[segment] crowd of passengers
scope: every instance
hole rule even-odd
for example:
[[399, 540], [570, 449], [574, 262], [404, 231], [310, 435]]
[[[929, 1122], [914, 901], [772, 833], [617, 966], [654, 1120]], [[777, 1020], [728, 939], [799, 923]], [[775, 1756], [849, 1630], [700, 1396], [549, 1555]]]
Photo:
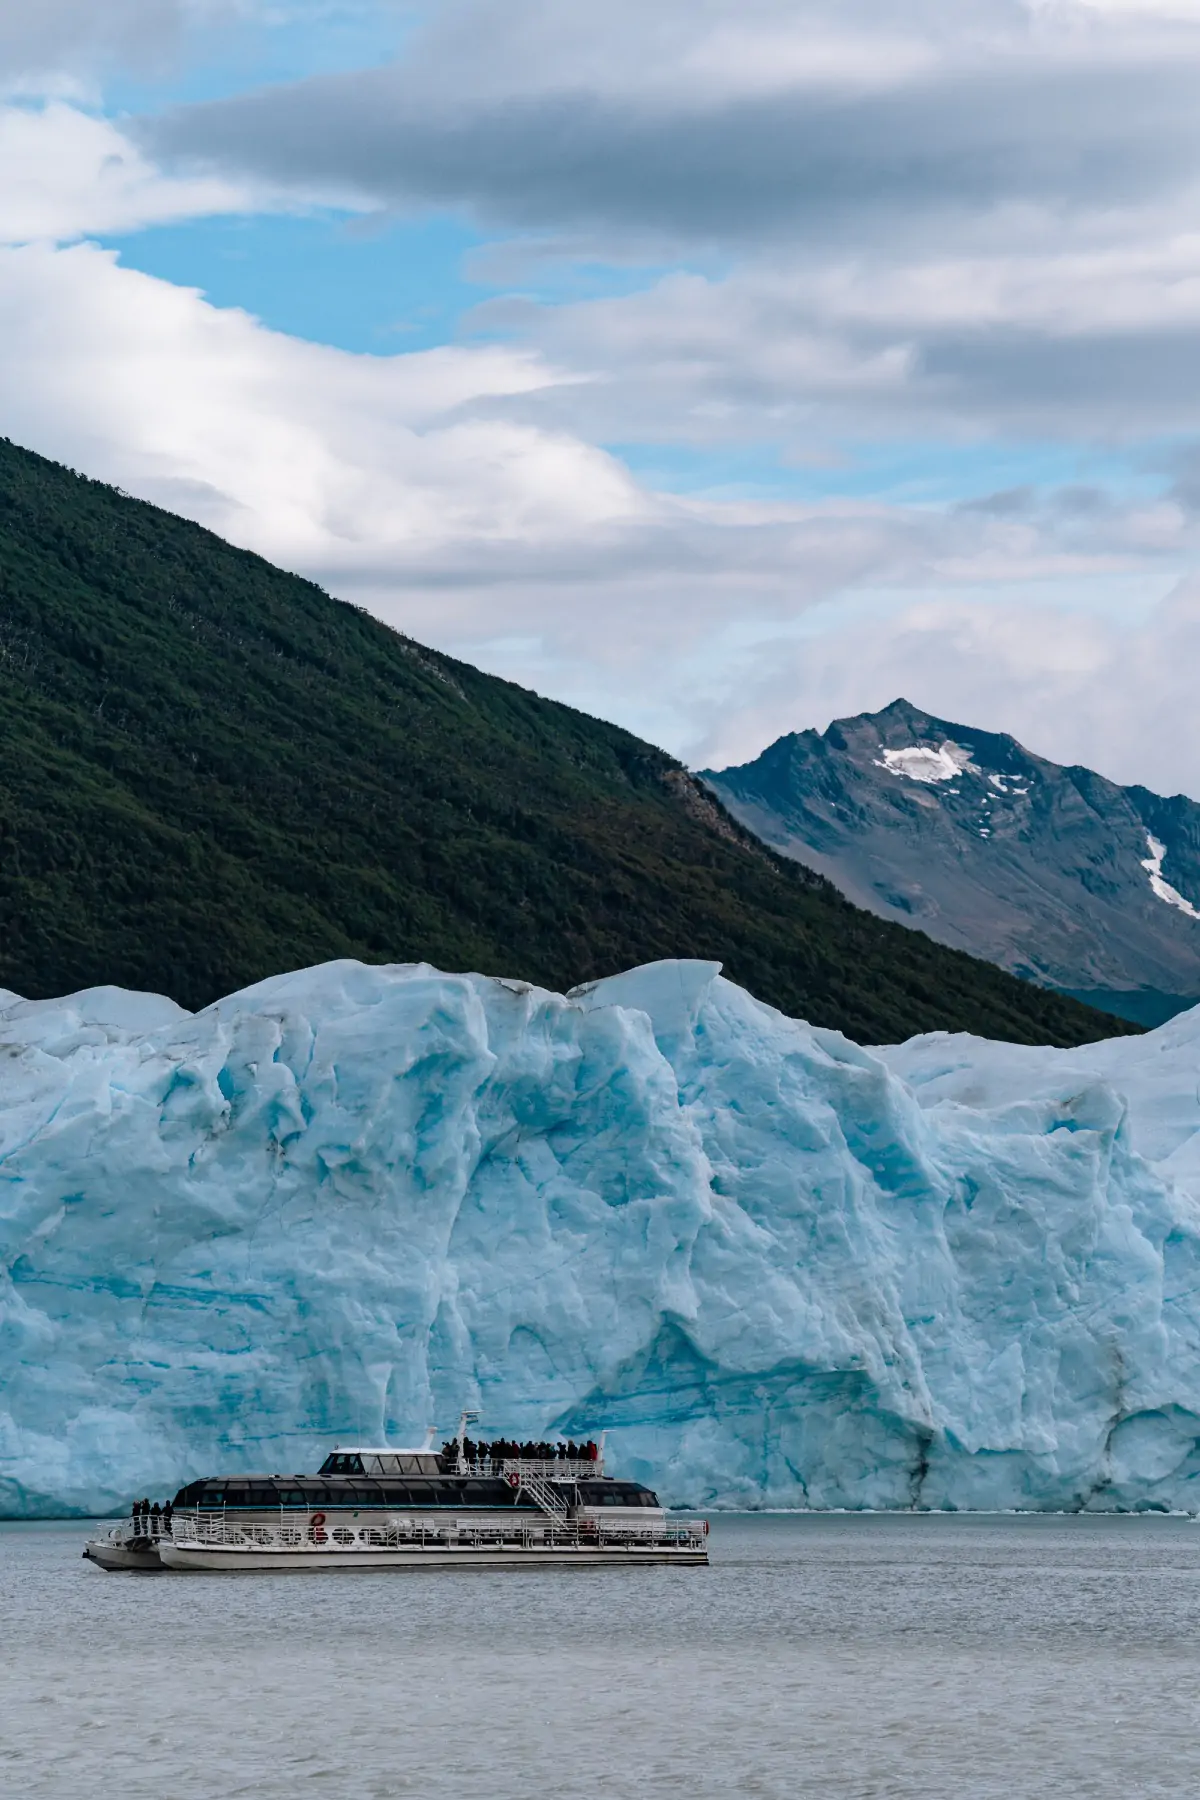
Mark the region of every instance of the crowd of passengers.
[[161, 1507], [158, 1502], [151, 1503], [147, 1498], [132, 1503], [131, 1514], [134, 1525], [134, 1536], [155, 1537], [171, 1534], [172, 1528], [173, 1507], [169, 1500]]
[[[585, 1443], [556, 1443], [527, 1441], [523, 1443], [503, 1439], [478, 1443], [468, 1438], [463, 1441], [463, 1453], [468, 1463], [475, 1465], [512, 1460], [569, 1461], [599, 1461], [599, 1449], [596, 1443], [590, 1440]], [[458, 1444], [455, 1439], [443, 1443], [442, 1456], [453, 1465], [457, 1458]]]

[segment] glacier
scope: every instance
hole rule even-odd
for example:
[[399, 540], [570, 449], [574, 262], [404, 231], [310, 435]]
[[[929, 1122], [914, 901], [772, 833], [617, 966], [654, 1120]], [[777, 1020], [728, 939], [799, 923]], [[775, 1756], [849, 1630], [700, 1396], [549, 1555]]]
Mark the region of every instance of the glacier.
[[1200, 1008], [1149, 1035], [1056, 1052], [938, 1034], [875, 1050], [777, 1013], [700, 961], [651, 964], [558, 996], [515, 980], [341, 961], [267, 980], [191, 1016], [164, 998], [103, 988], [43, 1003], [0, 992], [0, 1512], [10, 1518], [103, 1513], [213, 1471], [312, 1469], [336, 1441], [409, 1441], [475, 1405], [488, 1435], [608, 1437], [613, 1467], [651, 1482], [670, 1504], [810, 1508], [1200, 1509]]

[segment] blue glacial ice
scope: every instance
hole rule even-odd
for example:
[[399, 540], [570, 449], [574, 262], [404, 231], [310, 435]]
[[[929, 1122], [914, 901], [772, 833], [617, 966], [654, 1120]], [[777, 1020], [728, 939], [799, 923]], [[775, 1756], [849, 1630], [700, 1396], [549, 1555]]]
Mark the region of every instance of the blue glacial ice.
[[340, 962], [269, 980], [191, 1016], [164, 999], [104, 988], [41, 1004], [0, 993], [0, 1513], [101, 1512], [215, 1469], [310, 1469], [336, 1440], [404, 1441], [476, 1404], [493, 1434], [609, 1436], [613, 1462], [678, 1503], [739, 1506], [1033, 1508], [1165, 1506], [1200, 1511], [1200, 1008], [1147, 1037], [1056, 1053], [939, 1034], [875, 1052], [776, 1013], [700, 962], [656, 963], [561, 997], [512, 980]]

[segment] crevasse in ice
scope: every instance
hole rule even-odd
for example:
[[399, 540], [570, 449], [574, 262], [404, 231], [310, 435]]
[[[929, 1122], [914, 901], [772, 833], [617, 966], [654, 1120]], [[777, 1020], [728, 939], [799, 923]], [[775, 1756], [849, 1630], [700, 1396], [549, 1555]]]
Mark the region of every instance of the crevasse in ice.
[[0, 1510], [11, 1516], [112, 1509], [206, 1471], [308, 1469], [337, 1440], [403, 1441], [475, 1404], [495, 1434], [589, 1436], [608, 1428], [615, 1463], [678, 1503], [828, 1507], [1200, 1507], [1200, 1009], [1147, 1036], [1064, 1053], [938, 1035], [877, 1052], [779, 1015], [698, 961], [654, 964], [561, 997], [513, 981], [341, 962], [269, 980], [192, 1017], [161, 998], [105, 989], [40, 1004], [0, 995]]

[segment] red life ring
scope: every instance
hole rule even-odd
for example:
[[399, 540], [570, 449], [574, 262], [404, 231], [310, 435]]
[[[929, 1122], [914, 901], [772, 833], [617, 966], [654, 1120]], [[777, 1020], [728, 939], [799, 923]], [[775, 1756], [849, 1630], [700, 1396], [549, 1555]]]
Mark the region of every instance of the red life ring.
[[325, 1512], [316, 1512], [312, 1517], [310, 1524], [310, 1538], [314, 1544], [324, 1544], [327, 1540], [327, 1535], [324, 1529], [326, 1518]]
[[519, 1489], [521, 1483], [521, 1479], [518, 1472], [512, 1470], [507, 1477], [508, 1483], [513, 1489]]
[[703, 1522], [703, 1531], [705, 1536], [709, 1535], [709, 1522], [706, 1518]]

